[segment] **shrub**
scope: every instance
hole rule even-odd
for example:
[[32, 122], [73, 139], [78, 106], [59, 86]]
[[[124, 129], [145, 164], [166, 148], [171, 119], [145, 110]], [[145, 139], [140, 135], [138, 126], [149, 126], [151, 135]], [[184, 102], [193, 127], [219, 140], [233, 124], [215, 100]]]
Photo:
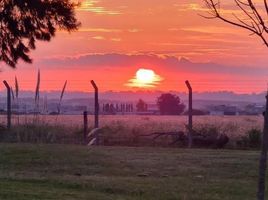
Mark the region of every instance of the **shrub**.
[[260, 148], [261, 144], [261, 140], [262, 132], [260, 129], [254, 128], [252, 129], [248, 131], [247, 131], [245, 135], [241, 137], [241, 139], [237, 141], [238, 146], [246, 148]]

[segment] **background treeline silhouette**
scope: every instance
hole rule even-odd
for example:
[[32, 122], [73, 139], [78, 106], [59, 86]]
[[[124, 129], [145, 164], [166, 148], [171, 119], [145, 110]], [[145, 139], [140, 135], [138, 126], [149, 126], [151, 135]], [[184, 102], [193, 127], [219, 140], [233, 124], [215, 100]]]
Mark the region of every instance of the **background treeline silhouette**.
[[134, 112], [134, 109], [133, 104], [120, 104], [106, 103], [105, 105], [104, 103], [102, 108], [103, 113], [112, 114], [118, 113], [119, 112], [126, 113], [130, 113]]

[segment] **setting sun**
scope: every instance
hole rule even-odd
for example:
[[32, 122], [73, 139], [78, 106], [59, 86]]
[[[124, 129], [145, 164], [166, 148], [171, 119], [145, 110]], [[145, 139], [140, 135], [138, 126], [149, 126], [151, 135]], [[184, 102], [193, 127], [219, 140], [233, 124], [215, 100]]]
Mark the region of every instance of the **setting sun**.
[[126, 85], [131, 87], [146, 88], [151, 88], [156, 87], [163, 78], [154, 72], [153, 70], [149, 69], [140, 68], [140, 69], [136, 71], [136, 75], [131, 79], [129, 81]]
[[155, 74], [153, 70], [145, 69], [139, 69], [136, 73], [137, 82], [138, 80], [141, 83], [149, 84], [154, 82], [154, 79], [156, 75]]

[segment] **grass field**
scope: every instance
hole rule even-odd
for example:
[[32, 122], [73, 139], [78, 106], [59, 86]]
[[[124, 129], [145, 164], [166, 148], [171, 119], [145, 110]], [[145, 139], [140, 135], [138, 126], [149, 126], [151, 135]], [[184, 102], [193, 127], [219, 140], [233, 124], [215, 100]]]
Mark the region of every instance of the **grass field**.
[[90, 199], [99, 200], [136, 200], [140, 199], [149, 200], [250, 200], [255, 199], [257, 180], [258, 151], [206, 150], [195, 149], [191, 150], [160, 148], [134, 148], [112, 147], [89, 148], [81, 146], [59, 145], [1, 144], [0, 149], [0, 199], [7, 200], [56, 200], [60, 199], [69, 200], [86, 200]]
[[[136, 115], [100, 115], [100, 126], [105, 126], [110, 125], [114, 123], [121, 123], [127, 125], [125, 126], [134, 127], [142, 125], [155, 125], [159, 128], [184, 129], [184, 125], [187, 123], [188, 117], [186, 116], [166, 116], [154, 115], [150, 116]], [[240, 126], [242, 130], [246, 128], [257, 127], [262, 127], [263, 123], [263, 116], [211, 116], [193, 116], [193, 124], [202, 124], [200, 123], [227, 125], [235, 125]], [[39, 118], [42, 121], [54, 124], [54, 123], [61, 124], [68, 126], [81, 126], [83, 123], [83, 118], [82, 114], [80, 115], [61, 115], [57, 116], [49, 115], [40, 115]], [[20, 123], [25, 123], [25, 121], [31, 121], [34, 117], [30, 115], [20, 115], [19, 118]], [[94, 116], [89, 114], [89, 125], [93, 127], [94, 121]], [[0, 115], [0, 122], [5, 124], [6, 120], [6, 115]], [[12, 119], [14, 124], [16, 124], [18, 120], [18, 116], [13, 115]], [[150, 126], [146, 127], [150, 129]]]
[[[168, 131], [185, 130], [185, 125], [187, 124], [188, 116], [152, 116], [130, 115], [100, 115], [100, 126], [103, 127], [108, 126], [112, 127], [119, 126], [125, 127], [126, 130], [137, 129], [142, 132], [146, 132], [159, 131], [163, 130]], [[208, 124], [217, 126], [220, 128], [224, 129], [227, 134], [234, 135], [244, 134], [245, 131], [254, 128], [263, 128], [263, 116], [193, 116], [193, 125]], [[55, 124], [62, 125], [70, 127], [74, 127], [83, 126], [83, 115], [61, 115], [57, 116], [49, 115], [41, 115], [38, 117], [39, 121], [51, 124]], [[19, 123], [21, 124], [33, 121], [34, 116], [28, 115], [23, 115], [19, 116], [13, 115], [12, 118], [12, 123], [15, 124]], [[93, 128], [94, 122], [94, 116], [89, 114], [89, 126]], [[0, 115], [0, 123], [5, 125], [6, 121], [6, 115]]]
[[[144, 142], [139, 141], [144, 139], [139, 136], [157, 132], [163, 132], [182, 131], [186, 132], [187, 116], [149, 116], [127, 115], [114, 115], [110, 116], [104, 115], [100, 115], [100, 127], [103, 129], [102, 132], [103, 137], [110, 141], [117, 144], [120, 143], [137, 145], [146, 143], [147, 145], [151, 145], [152, 141], [150, 138]], [[211, 129], [216, 130], [214, 134], [226, 134], [230, 139], [228, 147], [233, 148], [237, 148], [237, 141], [240, 141], [242, 137], [246, 135], [249, 130], [254, 129], [262, 130], [263, 124], [263, 116], [194, 116], [193, 121], [194, 129], [203, 127], [207, 130]], [[46, 135], [43, 137], [62, 138], [64, 139], [56, 139], [62, 142], [62, 140], [72, 141], [71, 143], [78, 143], [83, 137], [83, 115], [65, 115], [55, 116], [41, 115], [38, 116], [39, 128], [33, 130], [29, 137], [36, 137], [33, 135], [40, 133]], [[29, 127], [23, 127], [23, 124], [32, 123], [37, 124], [33, 116], [27, 116], [13, 116], [13, 125], [20, 123], [20, 125], [17, 129], [17, 136], [19, 133], [19, 138], [29, 134]], [[89, 114], [89, 130], [93, 129], [94, 120], [93, 116]], [[0, 123], [5, 124], [6, 116], [0, 116]], [[161, 137], [157, 140], [156, 144], [162, 143], [166, 139]], [[49, 126], [51, 128], [43, 128]], [[46, 129], [48, 133], [44, 133]], [[170, 142], [168, 139], [166, 143]], [[73, 142], [74, 138], [75, 138], [75, 142]]]

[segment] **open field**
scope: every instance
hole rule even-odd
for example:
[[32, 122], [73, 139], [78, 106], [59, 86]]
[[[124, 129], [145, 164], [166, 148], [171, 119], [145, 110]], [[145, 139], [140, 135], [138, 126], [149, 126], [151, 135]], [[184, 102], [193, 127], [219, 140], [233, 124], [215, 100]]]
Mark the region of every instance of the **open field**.
[[[110, 116], [104, 115], [100, 115], [100, 125], [106, 138], [114, 140], [121, 140], [135, 141], [137, 140], [137, 136], [157, 132], [186, 131], [187, 116], [142, 116], [120, 115], [114, 115]], [[255, 128], [261, 130], [263, 125], [263, 116], [194, 116], [194, 127], [205, 127], [206, 129], [213, 128], [219, 133], [227, 134], [230, 138], [229, 147], [236, 147], [236, 142], [240, 140], [246, 133], [248, 131]], [[60, 135], [61, 131], [62, 133], [75, 135], [78, 131], [81, 139], [81, 132], [83, 128], [83, 117], [78, 115], [71, 115], [49, 116], [40, 115], [38, 118], [39, 123], [44, 124], [41, 129], [47, 128], [47, 124], [52, 125], [58, 130], [57, 134]], [[33, 121], [33, 116], [13, 116], [13, 124], [21, 124], [28, 123]], [[89, 129], [93, 128], [94, 120], [92, 114], [89, 117]], [[0, 122], [5, 124], [5, 116], [0, 116]]]
[[[134, 127], [138, 126], [142, 124], [143, 126], [148, 125], [159, 125], [161, 128], [164, 123], [166, 128], [175, 129], [180, 130], [184, 128], [184, 124], [186, 124], [188, 117], [186, 116], [168, 116], [154, 115], [150, 116], [138, 115], [100, 115], [100, 125], [103, 126], [110, 125], [113, 123], [123, 123], [130, 127]], [[196, 124], [205, 123], [210, 124], [235, 125], [240, 126], [246, 128], [262, 126], [263, 120], [263, 116], [206, 116], [193, 116], [193, 123]], [[61, 115], [57, 116], [49, 115], [40, 115], [39, 118], [40, 120], [45, 122], [62, 124], [68, 126], [75, 126], [83, 124], [83, 118], [82, 114], [80, 115]], [[21, 122], [29, 121], [33, 119], [33, 116], [29, 115], [23, 115], [18, 117]], [[94, 116], [89, 114], [89, 125], [93, 126], [94, 120]], [[5, 115], [0, 115], [0, 122], [3, 123], [7, 120]], [[17, 123], [18, 116], [14, 115], [13, 116], [13, 122]]]
[[[148, 133], [156, 131], [174, 131], [185, 130], [185, 125], [187, 124], [188, 116], [152, 116], [130, 115], [100, 115], [100, 126], [102, 127], [109, 126], [113, 127], [119, 125], [126, 127], [126, 129], [138, 129], [142, 133]], [[263, 116], [193, 116], [193, 122], [194, 126], [197, 126], [201, 124], [214, 125], [223, 128], [227, 134], [234, 135], [239, 135], [252, 128], [256, 128], [263, 129]], [[61, 115], [57, 116], [49, 115], [40, 115], [38, 117], [39, 121], [51, 124], [55, 124], [62, 125], [69, 127], [83, 127], [83, 115]], [[17, 116], [13, 115], [12, 118], [13, 124], [29, 122], [33, 121], [34, 116], [28, 115]], [[89, 114], [89, 126], [93, 128], [94, 120], [94, 116]], [[6, 121], [6, 116], [1, 114], [0, 119], [0, 123], [5, 125]]]
[[81, 146], [59, 145], [46, 145], [0, 144], [0, 199], [11, 200], [27, 200], [31, 199], [40, 200], [56, 200], [60, 199], [71, 200], [77, 199], [112, 200], [134, 200], [138, 199], [149, 200], [251, 200], [255, 198], [257, 182], [258, 151], [254, 151], [216, 150], [204, 150], [196, 149], [188, 150], [182, 149], [103, 147], [89, 149]]

